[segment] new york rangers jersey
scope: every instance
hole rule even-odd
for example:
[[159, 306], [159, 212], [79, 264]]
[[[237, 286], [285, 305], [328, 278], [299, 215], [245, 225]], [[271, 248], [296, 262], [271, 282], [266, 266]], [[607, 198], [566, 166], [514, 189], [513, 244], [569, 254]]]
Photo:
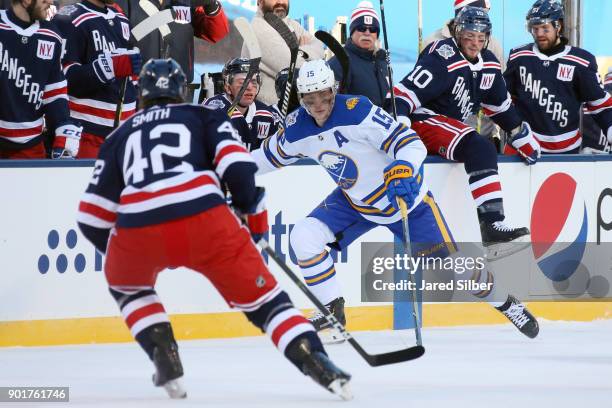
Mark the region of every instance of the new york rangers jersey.
[[[227, 182], [235, 202], [249, 202], [256, 194], [253, 178], [256, 168], [251, 157], [238, 140], [238, 135], [223, 113], [200, 106], [187, 104], [174, 104], [150, 107], [135, 114], [107, 138], [101, 147], [91, 180], [79, 206], [78, 222], [86, 228], [92, 228], [107, 236], [111, 227], [138, 227], [152, 225], [198, 213], [210, 208], [227, 203], [220, 182]], [[95, 243], [104, 241], [92, 239]]]
[[594, 56], [583, 49], [566, 45], [561, 52], [548, 56], [540, 52], [537, 46], [532, 43], [511, 50], [507, 70], [504, 74], [509, 91], [520, 114], [530, 125], [544, 152], [551, 153], [560, 153], [574, 150], [580, 147], [582, 139], [579, 129], [582, 103], [586, 103], [586, 110], [606, 133], [612, 125], [612, 98], [604, 90], [597, 72], [597, 64]]
[[15, 149], [31, 146], [40, 142], [45, 118], [47, 128], [54, 130], [57, 126], [69, 121], [67, 94], [67, 83], [61, 70], [60, 60], [62, 49], [62, 40], [50, 22], [38, 21], [32, 24], [26, 23], [17, 18], [10, 8], [6, 10], [0, 10], [0, 93], [4, 101], [0, 104], [0, 147]]
[[400, 219], [400, 214], [387, 199], [385, 186], [383, 178], [384, 168], [397, 159], [410, 162], [418, 173], [417, 178], [422, 185], [420, 192], [412, 208], [416, 207], [422, 200], [428, 189], [423, 180], [422, 163], [426, 155], [426, 149], [419, 137], [407, 125], [398, 123], [381, 108], [372, 104], [365, 96], [336, 95], [332, 113], [323, 126], [319, 127], [302, 106], [288, 115], [285, 121], [285, 128], [263, 142], [262, 147], [252, 153], [261, 174], [292, 163], [303, 157], [308, 157], [318, 162], [341, 189], [351, 206], [366, 219], [379, 224], [390, 224]]
[[[248, 108], [245, 116], [237, 108], [232, 115], [231, 122], [240, 135], [243, 142], [247, 147], [247, 150], [251, 151], [259, 148], [263, 140], [275, 133], [278, 129], [280, 117], [278, 117], [271, 107], [261, 102], [255, 100]], [[230, 106], [231, 102], [226, 94], [218, 94], [204, 101], [204, 105], [212, 108], [219, 109], [227, 113]]]
[[394, 91], [398, 108], [398, 114], [411, 117], [412, 121], [421, 121], [436, 115], [441, 115], [464, 122], [469, 116], [478, 112], [480, 108], [502, 128], [508, 131], [520, 126], [521, 121], [512, 105], [502, 74], [500, 64], [491, 51], [485, 50], [480, 54], [477, 62], [472, 63], [464, 57], [453, 38], [433, 42], [422, 51], [412, 72], [396, 85]]
[[[69, 86], [69, 94], [70, 114], [84, 126], [84, 132], [103, 137], [112, 131], [116, 107], [120, 97], [120, 89], [123, 81], [115, 79], [108, 83], [94, 67], [93, 62], [100, 54], [121, 48], [130, 49], [130, 29], [128, 19], [121, 13], [109, 7], [100, 8], [86, 1], [63, 7], [54, 18], [65, 40], [65, 54], [63, 58], [63, 67]], [[133, 83], [128, 80], [122, 111], [121, 120], [125, 120], [136, 111], [136, 92]]]

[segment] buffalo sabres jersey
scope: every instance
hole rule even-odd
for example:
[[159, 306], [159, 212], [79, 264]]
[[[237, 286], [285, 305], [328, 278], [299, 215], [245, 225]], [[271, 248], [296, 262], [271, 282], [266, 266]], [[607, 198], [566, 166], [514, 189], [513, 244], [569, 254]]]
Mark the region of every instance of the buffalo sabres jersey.
[[530, 125], [544, 152], [553, 153], [560, 153], [574, 150], [580, 147], [582, 138], [579, 131], [581, 104], [585, 103], [586, 113], [591, 115], [605, 132], [609, 132], [612, 125], [612, 98], [604, 90], [597, 69], [595, 57], [583, 49], [566, 45], [562, 51], [551, 56], [543, 55], [533, 43], [511, 50], [505, 76], [508, 88], [520, 114]]
[[[243, 142], [249, 151], [259, 148], [263, 140], [275, 133], [278, 129], [279, 118], [270, 106], [256, 100], [249, 107], [245, 116], [237, 109], [233, 112], [231, 120], [232, 124], [240, 135]], [[228, 112], [231, 102], [226, 94], [220, 94], [207, 99], [203, 105]]]
[[428, 188], [423, 182], [422, 162], [426, 155], [426, 149], [419, 137], [405, 124], [397, 122], [381, 108], [372, 104], [366, 97], [345, 95], [336, 95], [333, 110], [323, 127], [318, 127], [313, 118], [301, 107], [288, 115], [285, 121], [285, 128], [263, 142], [262, 147], [252, 153], [261, 174], [292, 163], [303, 157], [308, 157], [318, 162], [341, 189], [351, 206], [366, 219], [381, 224], [388, 224], [399, 220], [400, 215], [387, 199], [383, 176], [385, 168], [396, 159], [410, 162], [418, 173], [417, 178], [423, 185], [413, 207], [420, 203]]
[[104, 141], [95, 164], [93, 175], [79, 206], [78, 222], [85, 226], [84, 231], [93, 228], [108, 237], [108, 229], [115, 227], [138, 227], [157, 224], [198, 213], [226, 203], [221, 184], [229, 173], [234, 179], [246, 179], [239, 192], [229, 186], [233, 197], [252, 197], [256, 195], [253, 176], [256, 170], [253, 159], [238, 140], [238, 136], [225, 115], [220, 112], [200, 106], [187, 104], [173, 104], [150, 107], [139, 112], [130, 118]]
[[394, 89], [398, 108], [398, 114], [411, 117], [413, 121], [421, 121], [435, 115], [442, 115], [464, 122], [469, 116], [478, 112], [480, 108], [503, 129], [509, 131], [520, 125], [521, 121], [511, 103], [502, 74], [500, 64], [491, 51], [485, 49], [479, 56], [477, 62], [473, 63], [467, 60], [460, 51], [454, 39], [450, 38], [433, 42], [422, 51], [412, 72], [403, 79]]
[[[121, 48], [130, 49], [130, 29], [128, 19], [121, 13], [110, 7], [99, 8], [87, 1], [83, 2], [63, 7], [54, 18], [65, 40], [65, 54], [63, 58], [63, 67], [69, 86], [70, 115], [84, 125], [84, 132], [103, 137], [112, 131], [117, 103], [120, 98], [120, 89], [123, 81], [115, 79], [108, 83], [104, 82], [103, 74], [96, 71], [92, 63], [100, 54]], [[136, 91], [132, 82], [128, 81], [122, 109], [121, 120], [125, 120], [135, 112], [136, 104]]]
[[62, 49], [62, 39], [56, 32], [51, 23], [44, 21], [38, 21], [32, 24], [26, 23], [17, 18], [10, 7], [8, 10], [0, 10], [0, 94], [4, 100], [0, 104], [0, 146], [15, 148], [30, 146], [40, 142], [45, 118], [47, 128], [53, 129], [69, 120], [67, 93], [67, 83], [62, 72], [60, 61]]

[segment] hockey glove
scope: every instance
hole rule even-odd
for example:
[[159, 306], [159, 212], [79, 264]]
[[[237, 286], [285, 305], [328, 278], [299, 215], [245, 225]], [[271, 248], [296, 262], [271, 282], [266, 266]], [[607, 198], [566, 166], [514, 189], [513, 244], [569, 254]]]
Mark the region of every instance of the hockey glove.
[[257, 187], [257, 194], [256, 199], [252, 206], [248, 210], [244, 217], [254, 242], [257, 243], [262, 239], [269, 229], [268, 220], [268, 214], [265, 205], [265, 189], [262, 187]]
[[115, 78], [121, 78], [133, 75], [139, 73], [142, 66], [142, 58], [138, 49], [136, 48], [132, 50], [122, 49], [117, 49], [112, 53], [104, 53], [99, 55], [97, 59], [93, 62], [94, 69], [98, 77], [103, 83], [107, 83], [111, 81]]
[[220, 6], [219, 2], [216, 0], [192, 0], [191, 5], [195, 8], [199, 7], [203, 7], [205, 14], [209, 15], [213, 14], [217, 12]]
[[389, 200], [394, 207], [398, 210], [397, 198], [402, 198], [410, 209], [414, 204], [415, 200], [419, 194], [420, 186], [417, 180], [414, 176], [414, 171], [413, 167], [409, 162], [401, 160], [397, 160], [388, 165], [384, 170], [384, 179], [386, 187], [386, 193]]
[[[534, 165], [541, 156], [541, 149], [539, 143], [535, 138], [528, 123], [522, 122], [521, 126], [514, 129], [511, 133], [511, 138], [509, 143], [513, 149], [516, 149], [527, 165]], [[511, 149], [505, 149], [505, 154], [511, 154], [513, 153]]]
[[55, 132], [55, 136], [52, 149], [52, 159], [69, 159], [76, 158], [78, 153], [80, 140], [83, 127], [72, 124], [64, 124], [64, 125], [57, 127]]

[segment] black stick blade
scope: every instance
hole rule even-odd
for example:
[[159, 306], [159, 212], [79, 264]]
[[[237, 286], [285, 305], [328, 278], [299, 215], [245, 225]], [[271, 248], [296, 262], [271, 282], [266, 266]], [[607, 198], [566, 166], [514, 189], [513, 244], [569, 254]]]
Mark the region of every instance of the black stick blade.
[[422, 356], [425, 352], [425, 347], [417, 345], [406, 349], [385, 353], [373, 355], [368, 355], [365, 360], [373, 367], [379, 366], [399, 363], [408, 361], [416, 359]]
[[315, 37], [318, 39], [329, 48], [338, 60], [342, 69], [342, 73], [343, 77], [339, 89], [340, 93], [346, 93], [346, 84], [348, 80], [349, 71], [350, 67], [350, 62], [349, 57], [344, 47], [329, 33], [325, 31], [320, 30], [315, 33]]
[[300, 47], [296, 36], [283, 21], [282, 19], [272, 12], [266, 12], [264, 16], [265, 21], [277, 31], [281, 36], [288, 46], [290, 50], [296, 50]]

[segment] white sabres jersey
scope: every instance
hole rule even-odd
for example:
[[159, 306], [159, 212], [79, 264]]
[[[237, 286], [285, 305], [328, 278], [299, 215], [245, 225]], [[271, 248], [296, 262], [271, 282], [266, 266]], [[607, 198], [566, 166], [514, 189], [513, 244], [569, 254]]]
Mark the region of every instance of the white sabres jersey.
[[304, 157], [308, 157], [318, 162], [342, 190], [350, 205], [366, 219], [379, 224], [389, 224], [397, 221], [402, 217], [390, 203], [385, 192], [384, 169], [396, 159], [407, 161], [413, 165], [419, 181], [422, 185], [419, 195], [412, 208], [419, 204], [428, 189], [423, 180], [422, 163], [426, 156], [426, 149], [419, 137], [405, 124], [397, 122], [381, 108], [372, 104], [367, 98], [347, 95], [337, 95], [332, 113], [322, 127], [317, 126], [314, 120], [302, 107], [288, 115], [285, 121], [285, 131], [281, 130], [271, 137], [265, 140], [260, 149], [252, 152], [261, 174], [292, 163]]

